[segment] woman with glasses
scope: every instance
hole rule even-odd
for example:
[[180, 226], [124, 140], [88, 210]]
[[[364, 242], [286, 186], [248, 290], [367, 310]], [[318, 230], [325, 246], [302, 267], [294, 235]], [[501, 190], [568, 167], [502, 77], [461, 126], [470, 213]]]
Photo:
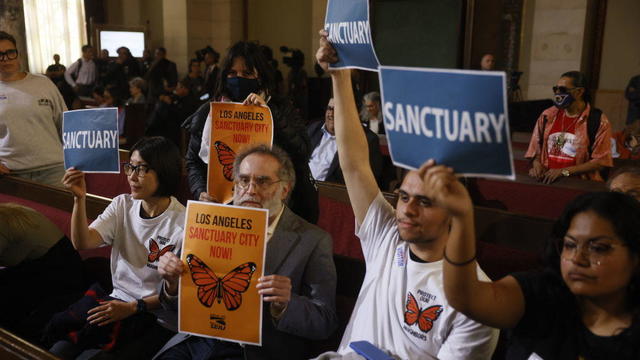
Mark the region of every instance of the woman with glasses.
[[[310, 178], [310, 170], [308, 165], [311, 149], [310, 142], [300, 115], [296, 113], [289, 100], [281, 97], [273, 96], [274, 87], [273, 70], [266, 60], [260, 47], [255, 43], [242, 41], [233, 45], [228, 51], [218, 78], [214, 101], [237, 102], [246, 104], [268, 106], [273, 116], [273, 143], [286, 151], [293, 161], [297, 180], [288, 204], [292, 211], [313, 224], [318, 220], [318, 198], [317, 191]], [[202, 106], [183, 124], [191, 133], [186, 159], [189, 183], [193, 198], [203, 201], [216, 201], [207, 192], [207, 165], [209, 161], [218, 161], [215, 154], [209, 154], [211, 123], [209, 116], [210, 102]]]
[[64, 100], [57, 88], [47, 77], [21, 71], [15, 37], [0, 30], [0, 175], [7, 174], [54, 186], [62, 186], [60, 180], [64, 174], [62, 144], [60, 138], [63, 111], [67, 110]]
[[586, 77], [583, 73], [571, 71], [563, 74], [553, 88], [554, 98], [554, 106], [545, 110], [538, 119], [534, 128], [528, 150], [524, 156], [532, 161], [532, 167], [529, 171], [529, 175], [544, 183], [550, 184], [562, 177], [577, 176], [586, 179], [598, 181], [603, 181], [599, 171], [605, 168], [613, 166], [611, 151], [611, 126], [606, 116], [599, 110], [591, 107]]
[[[74, 194], [74, 204], [71, 222], [71, 240], [76, 249], [89, 249], [111, 244], [111, 271], [113, 291], [107, 292], [98, 285], [93, 285], [84, 298], [64, 312], [56, 315], [49, 324], [47, 335], [49, 341], [61, 340], [54, 345], [51, 351], [64, 358], [73, 358], [83, 351], [93, 347], [108, 350], [116, 358], [150, 358], [173, 334], [171, 320], [160, 308], [157, 289], [162, 279], [156, 269], [160, 256], [167, 252], [179, 252], [183, 233], [185, 209], [173, 196], [179, 184], [182, 166], [179, 151], [171, 141], [161, 137], [142, 138], [132, 148], [129, 162], [123, 165], [132, 193], [117, 196], [99, 217], [89, 225], [86, 210], [86, 186], [83, 172], [70, 168], [63, 177], [63, 184]], [[135, 334], [135, 339], [124, 334], [133, 335], [136, 329], [145, 331]], [[69, 336], [73, 331], [78, 335]]]
[[452, 217], [451, 235], [444, 251], [444, 286], [447, 299], [453, 307], [475, 320], [489, 326], [510, 330], [511, 339], [506, 359], [640, 359], [640, 226], [640, 202], [624, 194], [609, 192], [583, 194], [569, 204], [553, 228], [545, 256], [545, 269], [513, 274], [494, 282], [480, 282], [476, 270], [476, 242], [474, 232], [473, 206], [466, 190], [450, 168], [428, 164], [421, 169], [426, 194], [438, 206], [445, 208]]

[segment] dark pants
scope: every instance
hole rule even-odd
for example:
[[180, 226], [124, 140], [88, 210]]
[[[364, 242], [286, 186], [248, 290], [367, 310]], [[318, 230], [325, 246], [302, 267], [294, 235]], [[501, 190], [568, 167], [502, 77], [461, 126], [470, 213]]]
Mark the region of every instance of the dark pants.
[[0, 310], [0, 325], [14, 332], [18, 335], [32, 342], [36, 342], [40, 337], [42, 329], [54, 313], [63, 310], [81, 296], [84, 290], [83, 267], [81, 259], [69, 240], [64, 236], [39, 259], [25, 261], [17, 265], [0, 270]]
[[87, 359], [98, 360], [102, 359], [109, 360], [132, 359], [130, 360], [145, 359], [151, 359], [156, 353], [175, 333], [157, 324], [147, 327], [144, 332], [140, 333], [134, 338], [130, 339], [123, 344], [121, 343], [114, 349], [110, 351], [106, 351], [98, 349], [87, 349], [65, 340], [56, 343], [49, 351], [63, 359]]
[[243, 352], [241, 346], [235, 343], [214, 339], [195, 336], [191, 336], [185, 340], [169, 349], [158, 356], [157, 360], [239, 360], [243, 359]]

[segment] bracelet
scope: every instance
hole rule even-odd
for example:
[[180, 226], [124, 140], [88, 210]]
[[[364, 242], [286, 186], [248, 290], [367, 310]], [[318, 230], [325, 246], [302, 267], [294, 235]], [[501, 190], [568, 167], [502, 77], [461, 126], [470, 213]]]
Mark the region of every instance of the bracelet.
[[464, 266], [469, 264], [473, 262], [477, 257], [477, 252], [471, 259], [461, 262], [455, 262], [449, 259], [446, 254], [446, 246], [443, 253], [443, 256], [445, 260], [445, 261], [452, 265], [457, 266]]

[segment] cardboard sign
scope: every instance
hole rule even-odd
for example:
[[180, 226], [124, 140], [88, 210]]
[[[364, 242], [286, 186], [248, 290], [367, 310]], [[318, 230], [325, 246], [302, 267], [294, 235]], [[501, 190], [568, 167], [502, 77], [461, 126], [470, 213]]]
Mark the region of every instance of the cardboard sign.
[[373, 71], [378, 71], [379, 62], [374, 50], [369, 21], [369, 0], [328, 0], [324, 29], [329, 33], [328, 39], [336, 50], [338, 54], [339, 62], [330, 65], [331, 68], [355, 68]]
[[67, 111], [63, 113], [63, 127], [62, 138], [63, 142], [64, 164], [65, 169], [72, 167], [88, 173], [119, 173], [120, 166], [119, 161], [119, 151], [118, 108], [97, 108], [91, 109]]
[[438, 163], [453, 167], [461, 175], [515, 179], [507, 110], [505, 76], [503, 72], [409, 68], [381, 66], [379, 75], [383, 102], [384, 125], [387, 133], [390, 154], [395, 165], [410, 169], [418, 168], [428, 159], [433, 158]]
[[192, 201], [188, 201], [185, 229], [181, 259], [188, 265], [180, 280], [179, 299], [179, 331], [236, 342], [261, 345], [262, 313], [262, 299], [256, 288], [257, 279], [263, 276], [266, 245], [268, 210], [241, 207]]
[[210, 141], [208, 174], [207, 179], [207, 192], [223, 204], [232, 201], [233, 179], [233, 164], [236, 155], [244, 146], [263, 143], [271, 146], [273, 139], [273, 125], [272, 116], [269, 108], [265, 106], [256, 106], [231, 103], [213, 102], [211, 105], [210, 114], [212, 121]]

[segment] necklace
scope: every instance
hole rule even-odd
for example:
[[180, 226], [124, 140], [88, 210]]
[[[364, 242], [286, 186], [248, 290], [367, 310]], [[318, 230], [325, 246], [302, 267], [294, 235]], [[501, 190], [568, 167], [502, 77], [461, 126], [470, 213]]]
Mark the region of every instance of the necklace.
[[565, 117], [567, 117], [566, 111], [565, 110], [562, 114], [561, 130], [560, 135], [556, 138], [555, 145], [556, 147], [561, 149], [565, 144], [567, 140], [565, 136], [565, 134], [568, 128], [572, 127], [577, 121], [580, 117], [576, 116], [574, 120], [566, 127], [565, 126]]

